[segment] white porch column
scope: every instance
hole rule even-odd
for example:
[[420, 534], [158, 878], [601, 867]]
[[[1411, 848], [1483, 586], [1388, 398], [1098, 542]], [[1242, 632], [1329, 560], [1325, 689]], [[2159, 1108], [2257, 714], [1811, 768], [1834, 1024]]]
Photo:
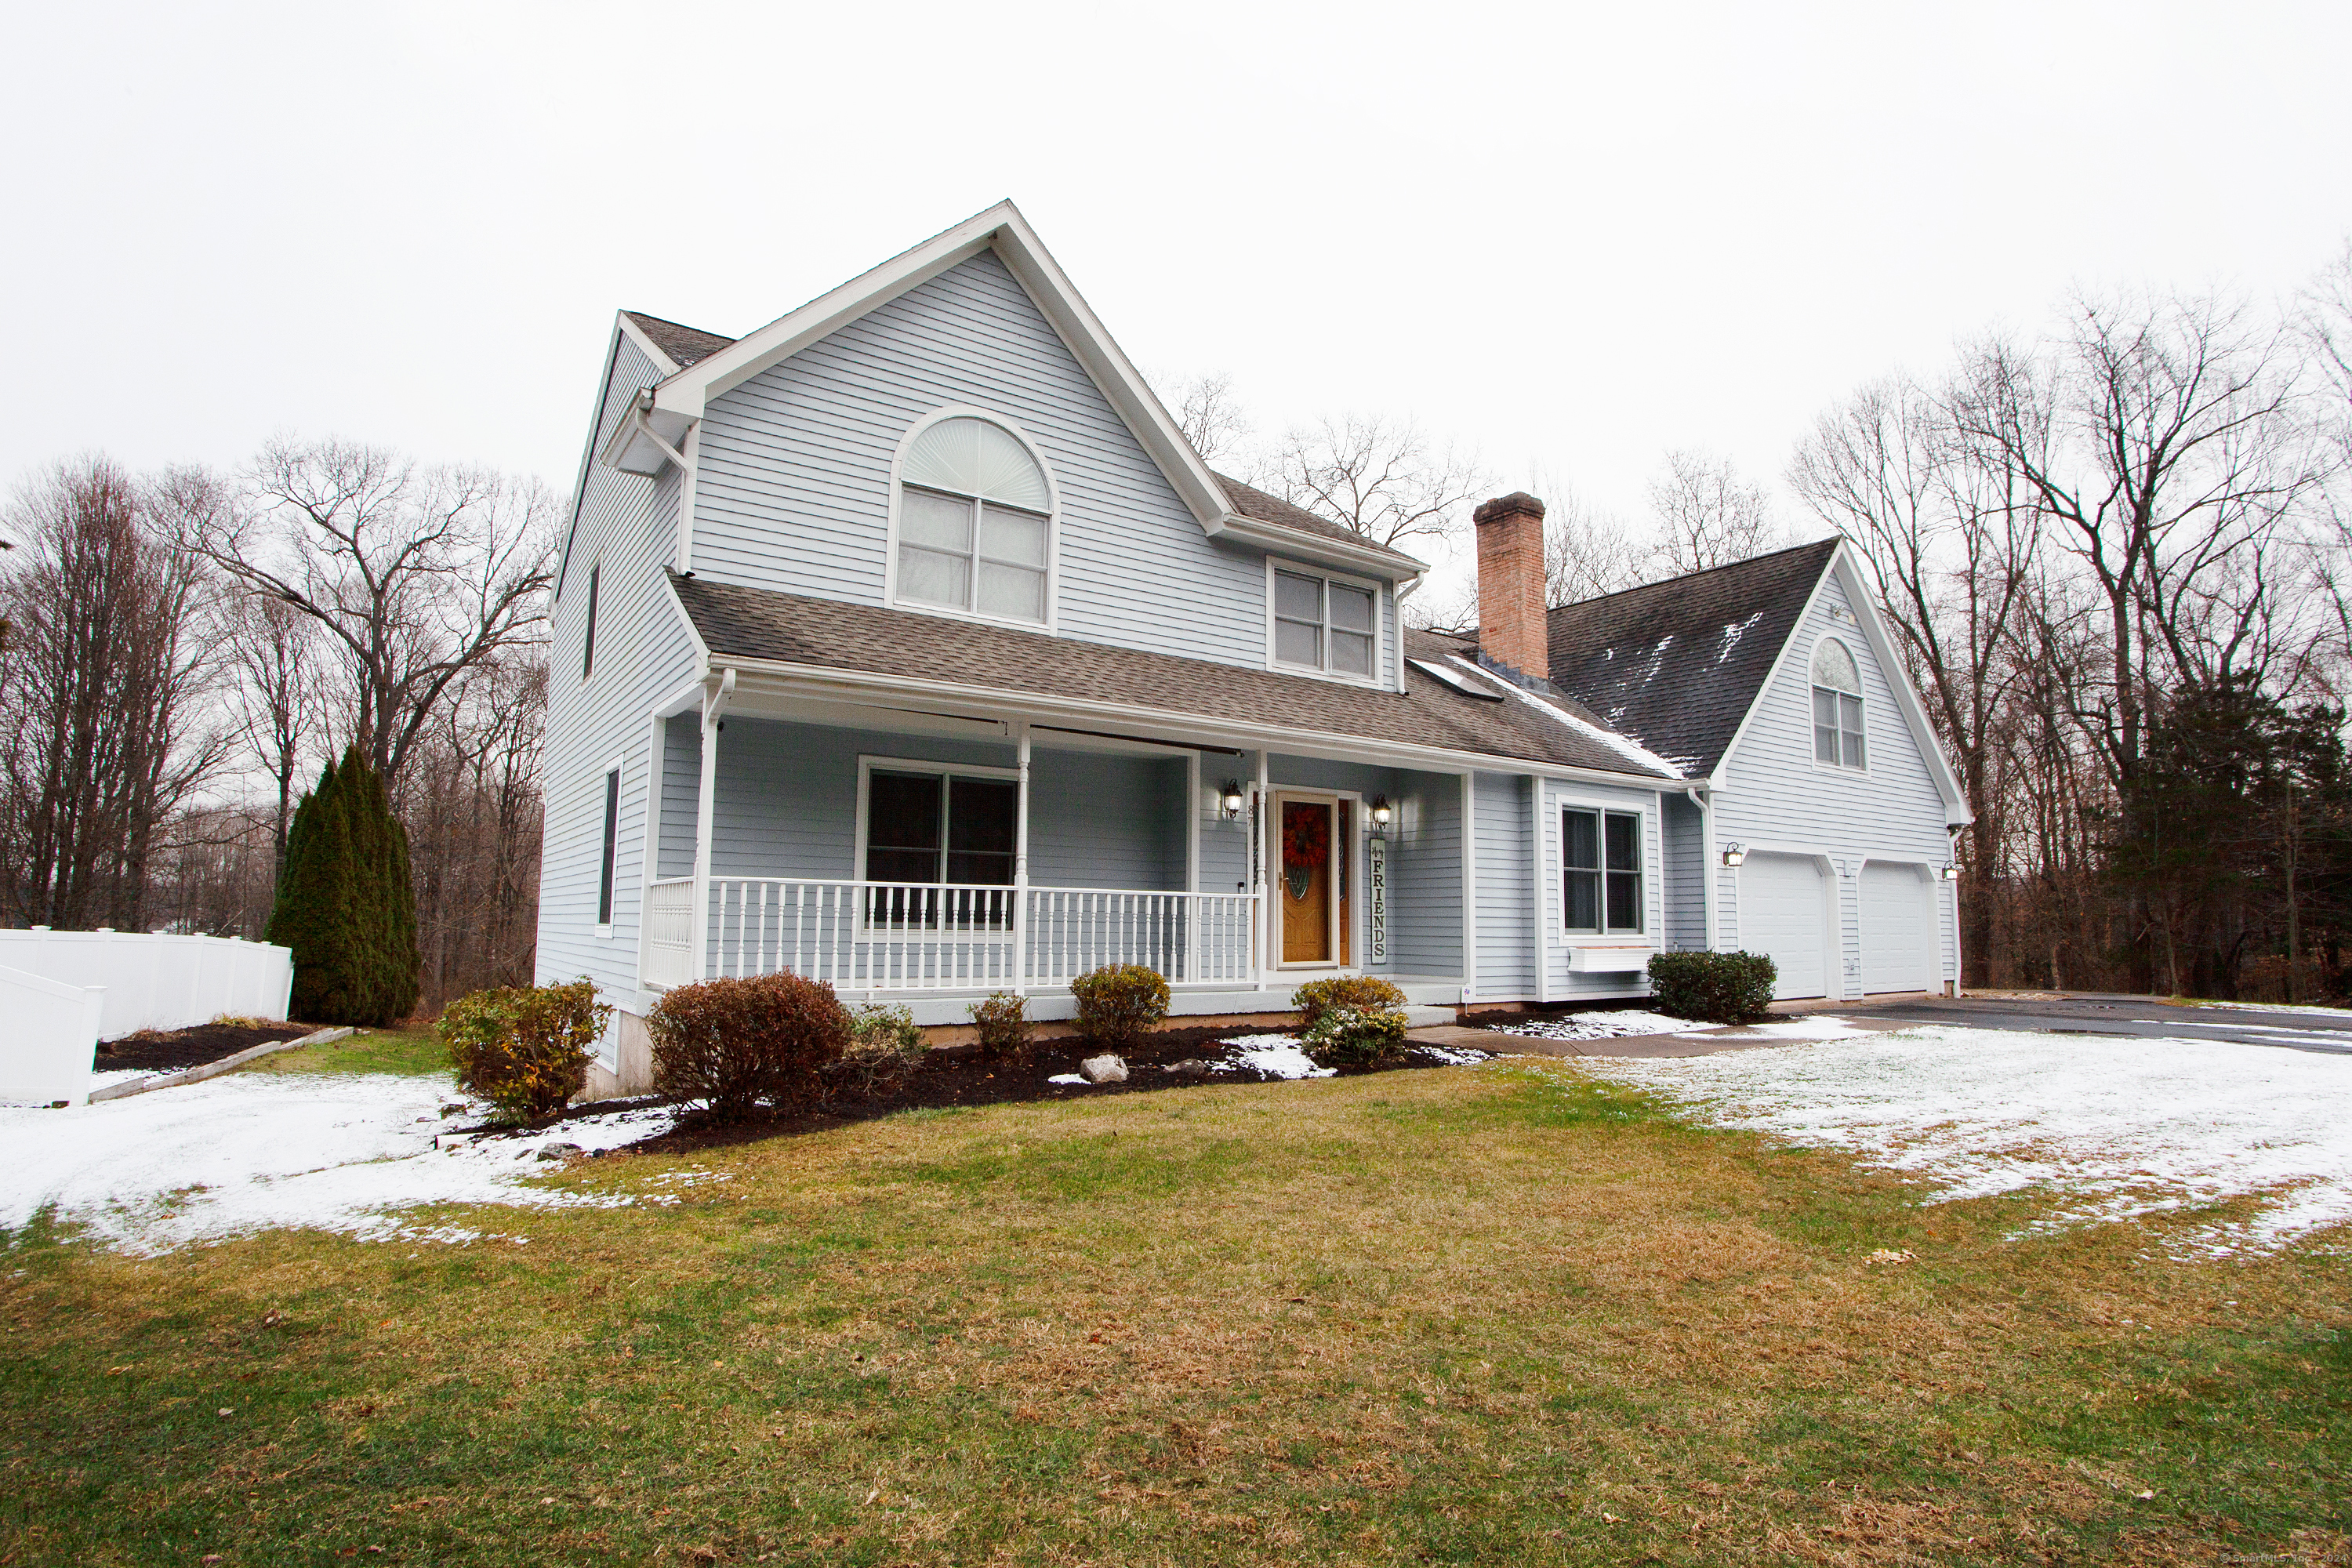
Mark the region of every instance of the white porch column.
[[735, 686], [736, 671], [730, 667], [714, 684], [706, 685], [702, 708], [701, 746], [694, 869], [692, 944], [693, 974], [697, 981], [709, 978], [709, 936], [711, 921], [710, 898], [715, 784], [719, 757], [719, 737], [726, 706]]
[[1549, 1002], [1549, 952], [1551, 928], [1546, 917], [1544, 891], [1545, 851], [1545, 780], [1539, 775], [1528, 775], [1531, 791], [1530, 819], [1530, 902], [1536, 997], [1538, 1002]]
[[1186, 844], [1186, 897], [1182, 903], [1185, 937], [1184, 956], [1184, 979], [1190, 983], [1200, 980], [1202, 947], [1200, 873], [1200, 826], [1202, 815], [1201, 752], [1188, 750], [1185, 755]]
[[1475, 773], [1465, 772], [1461, 776], [1462, 973], [1463, 1004], [1467, 1006], [1475, 997], [1477, 974], [1477, 937], [1475, 863]]
[[1013, 922], [1012, 988], [1018, 994], [1026, 994], [1029, 886], [1028, 862], [1032, 737], [1029, 721], [1022, 720], [1017, 726], [1016, 837], [1014, 853], [1014, 880]]
[[1255, 788], [1251, 821], [1250, 861], [1257, 936], [1252, 946], [1252, 988], [1262, 989], [1278, 939], [1276, 901], [1266, 894], [1271, 882], [1266, 863], [1270, 828], [1270, 760], [1268, 752], [1262, 748], [1256, 752]]

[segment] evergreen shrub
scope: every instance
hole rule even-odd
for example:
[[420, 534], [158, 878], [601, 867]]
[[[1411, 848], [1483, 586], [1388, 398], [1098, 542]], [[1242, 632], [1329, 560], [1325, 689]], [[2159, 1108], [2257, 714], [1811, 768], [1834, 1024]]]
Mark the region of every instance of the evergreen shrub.
[[901, 1081], [920, 1065], [929, 1048], [929, 1041], [904, 1005], [866, 1005], [852, 1011], [850, 1018], [851, 1037], [842, 1056], [829, 1069], [835, 1079], [858, 1093], [870, 1094]]
[[970, 1012], [975, 1029], [977, 1052], [983, 1060], [1006, 1060], [1020, 1054], [1029, 1043], [1030, 1025], [1025, 1016], [1025, 1000], [1016, 993], [999, 991], [971, 1005]]
[[668, 990], [647, 1015], [656, 1088], [662, 1093], [705, 1102], [719, 1120], [741, 1119], [761, 1101], [782, 1109], [812, 1104], [824, 1098], [824, 1071], [844, 1056], [852, 1042], [852, 1020], [829, 984], [786, 973], [740, 978], [721, 978]]
[[1768, 1016], [1778, 968], [1770, 956], [1751, 952], [1678, 952], [1653, 955], [1647, 969], [1657, 1009], [1675, 1017], [1722, 1024], [1749, 1024]]
[[1307, 982], [1295, 990], [1290, 1005], [1301, 1012], [1303, 1026], [1311, 1030], [1326, 1010], [1340, 1006], [1374, 1011], [1402, 1008], [1408, 1004], [1404, 993], [1390, 982], [1371, 976], [1329, 978]]
[[1396, 1058], [1404, 1048], [1407, 1020], [1403, 1011], [1393, 1007], [1370, 1007], [1341, 1004], [1324, 1006], [1303, 1035], [1302, 1049], [1320, 1066], [1375, 1065]]
[[377, 1026], [402, 1022], [415, 1010], [421, 991], [413, 889], [405, 833], [393, 816], [380, 778], [354, 746], [323, 769], [317, 787], [304, 795], [289, 826], [287, 853], [265, 939], [290, 949], [295, 974], [289, 1016], [309, 1023]]
[[483, 990], [455, 1000], [446, 1006], [436, 1028], [463, 1089], [492, 1102], [499, 1121], [530, 1122], [559, 1112], [584, 1087], [587, 1064], [614, 1009], [596, 1001], [593, 982], [584, 977], [565, 984]]
[[1077, 977], [1070, 984], [1077, 1002], [1076, 1023], [1081, 1033], [1091, 1045], [1106, 1047], [1124, 1047], [1165, 1018], [1171, 996], [1165, 976], [1146, 966], [1134, 964], [1104, 965]]

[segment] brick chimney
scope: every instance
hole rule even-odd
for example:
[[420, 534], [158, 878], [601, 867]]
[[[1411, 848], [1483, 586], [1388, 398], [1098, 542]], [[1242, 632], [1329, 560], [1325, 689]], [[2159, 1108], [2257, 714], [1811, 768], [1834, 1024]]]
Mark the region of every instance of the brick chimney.
[[1549, 679], [1548, 639], [1544, 599], [1543, 501], [1523, 491], [1483, 501], [1475, 510], [1479, 619], [1478, 637], [1481, 654], [1538, 679]]

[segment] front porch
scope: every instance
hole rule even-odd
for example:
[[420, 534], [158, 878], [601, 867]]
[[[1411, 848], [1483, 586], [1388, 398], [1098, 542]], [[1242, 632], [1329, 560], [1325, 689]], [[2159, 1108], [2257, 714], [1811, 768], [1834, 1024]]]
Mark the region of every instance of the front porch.
[[1167, 739], [1053, 729], [1017, 721], [777, 705], [761, 712], [677, 713], [656, 722], [660, 788], [654, 790], [638, 934], [640, 986], [650, 992], [701, 979], [788, 971], [829, 983], [847, 1000], [905, 1003], [921, 1024], [963, 1023], [971, 1001], [999, 989], [1023, 994], [1040, 1020], [1072, 1016], [1071, 981], [1105, 963], [1145, 964], [1170, 980], [1172, 1014], [1194, 1016], [1284, 1011], [1299, 983], [1324, 975], [1369, 973], [1392, 981], [1417, 1005], [1454, 1005], [1462, 999], [1461, 776]]

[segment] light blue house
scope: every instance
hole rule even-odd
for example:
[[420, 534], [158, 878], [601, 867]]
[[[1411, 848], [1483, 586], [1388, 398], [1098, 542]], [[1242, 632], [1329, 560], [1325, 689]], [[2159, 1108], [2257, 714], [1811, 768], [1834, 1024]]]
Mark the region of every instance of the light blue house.
[[589, 974], [621, 1012], [594, 1088], [635, 1087], [647, 1072], [641, 1016], [667, 985], [785, 967], [950, 1023], [989, 990], [1024, 991], [1036, 1017], [1067, 1016], [1071, 977], [1106, 962], [1145, 963], [1170, 977], [1179, 1014], [1278, 1011], [1302, 979], [1341, 972], [1386, 975], [1419, 1005], [1482, 1005], [1642, 995], [1653, 952], [1699, 947], [1770, 951], [1790, 996], [1947, 989], [1959, 972], [1948, 830], [1968, 813], [1845, 547], [1830, 542], [1554, 611], [1541, 607], [1540, 501], [1507, 496], [1479, 509], [1481, 634], [1469, 639], [1404, 631], [1399, 612], [1423, 564], [1210, 470], [1013, 207], [998, 205], [738, 340], [623, 311], [599, 390], [556, 597], [538, 967], [543, 979]]

